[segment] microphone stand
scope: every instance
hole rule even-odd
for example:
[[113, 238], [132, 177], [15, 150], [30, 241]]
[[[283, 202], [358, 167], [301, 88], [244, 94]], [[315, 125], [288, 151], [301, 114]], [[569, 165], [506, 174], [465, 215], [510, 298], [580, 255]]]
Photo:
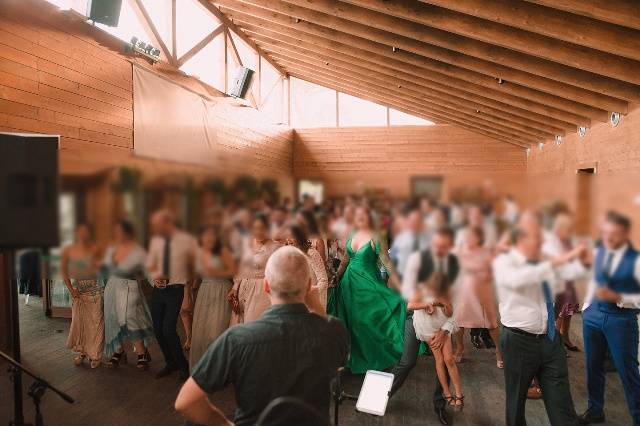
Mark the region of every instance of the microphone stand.
[[334, 426], [339, 426], [339, 407], [343, 401], [348, 400], [357, 401], [359, 396], [352, 395], [345, 392], [342, 387], [342, 382], [341, 377], [344, 371], [344, 367], [338, 368], [338, 373], [335, 380], [335, 385], [333, 393], [334, 405]]
[[[43, 426], [43, 418], [40, 409], [40, 402], [46, 390], [49, 389], [60, 396], [65, 401], [71, 404], [75, 402], [72, 397], [51, 385], [45, 380], [35, 374], [4, 352], [0, 351], [0, 358], [4, 359], [11, 364], [10, 371], [11, 376], [14, 381], [21, 376], [21, 372], [36, 379], [29, 389], [28, 394], [32, 399], [35, 406], [36, 413], [35, 416], [35, 426]], [[15, 419], [18, 421], [10, 423], [15, 426], [25, 426], [21, 419]]]

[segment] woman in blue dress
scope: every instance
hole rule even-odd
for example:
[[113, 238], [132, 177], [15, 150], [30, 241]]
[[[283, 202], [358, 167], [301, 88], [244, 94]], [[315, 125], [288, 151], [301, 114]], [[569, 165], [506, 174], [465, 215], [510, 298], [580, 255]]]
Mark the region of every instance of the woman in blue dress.
[[115, 226], [114, 233], [115, 244], [107, 250], [104, 261], [103, 270], [107, 282], [104, 293], [105, 341], [105, 354], [111, 357], [107, 365], [111, 368], [116, 367], [122, 362], [126, 363], [126, 354], [123, 345], [126, 340], [133, 342], [134, 348], [138, 358], [136, 367], [140, 370], [147, 370], [150, 361], [150, 357], [147, 349], [154, 339], [154, 333], [149, 309], [139, 285], [145, 278], [145, 262], [146, 254], [142, 247], [135, 241], [135, 232], [132, 224], [126, 221], [121, 221]]

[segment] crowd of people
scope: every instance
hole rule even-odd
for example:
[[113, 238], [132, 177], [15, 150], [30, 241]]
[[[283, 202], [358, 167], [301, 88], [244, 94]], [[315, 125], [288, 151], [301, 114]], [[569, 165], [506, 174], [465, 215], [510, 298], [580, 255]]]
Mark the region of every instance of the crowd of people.
[[[613, 211], [602, 220], [602, 233], [597, 241], [575, 237], [572, 212], [560, 203], [542, 213], [519, 210], [513, 198], [506, 197], [498, 215], [493, 203], [464, 203], [438, 204], [428, 198], [408, 202], [348, 197], [319, 204], [307, 195], [296, 209], [285, 206], [218, 207], [209, 211], [197, 238], [180, 229], [171, 210], [159, 210], [150, 219], [152, 235], [146, 250], [138, 244], [132, 224], [123, 220], [114, 227], [112, 245], [103, 251], [93, 243], [90, 225], [82, 224], [76, 230], [74, 243], [63, 249], [62, 274], [74, 301], [68, 347], [78, 352], [74, 362], [98, 368], [104, 357], [111, 368], [126, 360], [125, 341], [133, 343], [139, 370], [146, 370], [151, 362], [148, 347], [157, 341], [165, 361], [156, 378], [176, 373], [186, 381], [175, 407], [198, 424], [226, 424], [227, 420], [205, 396], [232, 383], [236, 389], [236, 424], [253, 424], [270, 401], [280, 396], [293, 396], [312, 406], [321, 419], [328, 421], [329, 383], [341, 365], [358, 375], [369, 370], [390, 371], [394, 376], [391, 397], [400, 390], [423, 351], [433, 355], [435, 386], [433, 401], [438, 421], [449, 425], [451, 412], [464, 409], [464, 378], [456, 366], [465, 360], [465, 332], [469, 332], [473, 346], [495, 351], [495, 368], [504, 370], [506, 425], [525, 425], [525, 399], [542, 397], [551, 425], [562, 425], [604, 422], [605, 361], [610, 358], [620, 376], [633, 422], [640, 425], [640, 375], [638, 371], [638, 315], [640, 307], [640, 259], [630, 241], [630, 219]], [[583, 310], [583, 341], [587, 363], [588, 409], [581, 415], [576, 414], [570, 390], [566, 351], [580, 351], [570, 334], [571, 316]], [[142, 288], [145, 284], [153, 288], [148, 306]], [[587, 287], [584, 306], [578, 297], [580, 285]], [[184, 332], [182, 341], [177, 329], [180, 318]]]

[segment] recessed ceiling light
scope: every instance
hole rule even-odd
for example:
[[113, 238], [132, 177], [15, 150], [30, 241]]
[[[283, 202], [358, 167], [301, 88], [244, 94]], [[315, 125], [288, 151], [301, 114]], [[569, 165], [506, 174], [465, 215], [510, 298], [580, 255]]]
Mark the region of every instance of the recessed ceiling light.
[[612, 112], [610, 116], [610, 122], [612, 126], [612, 127], [616, 127], [619, 123], [621, 118], [619, 113], [617, 112]]

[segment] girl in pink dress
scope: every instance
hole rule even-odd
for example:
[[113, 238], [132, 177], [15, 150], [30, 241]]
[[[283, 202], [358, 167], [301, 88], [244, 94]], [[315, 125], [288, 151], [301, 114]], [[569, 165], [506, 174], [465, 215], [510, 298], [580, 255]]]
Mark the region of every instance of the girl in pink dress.
[[[456, 353], [455, 358], [457, 362], [461, 362], [464, 350], [463, 336], [466, 328], [487, 328], [494, 342], [499, 342], [499, 333], [495, 295], [492, 283], [491, 265], [493, 258], [492, 252], [483, 247], [484, 234], [481, 228], [469, 227], [464, 230], [465, 243], [458, 254], [461, 267], [462, 280], [457, 291], [458, 296], [454, 314], [459, 331], [456, 337]], [[497, 344], [496, 351], [496, 363], [498, 368], [503, 368], [503, 362], [500, 348]]]

